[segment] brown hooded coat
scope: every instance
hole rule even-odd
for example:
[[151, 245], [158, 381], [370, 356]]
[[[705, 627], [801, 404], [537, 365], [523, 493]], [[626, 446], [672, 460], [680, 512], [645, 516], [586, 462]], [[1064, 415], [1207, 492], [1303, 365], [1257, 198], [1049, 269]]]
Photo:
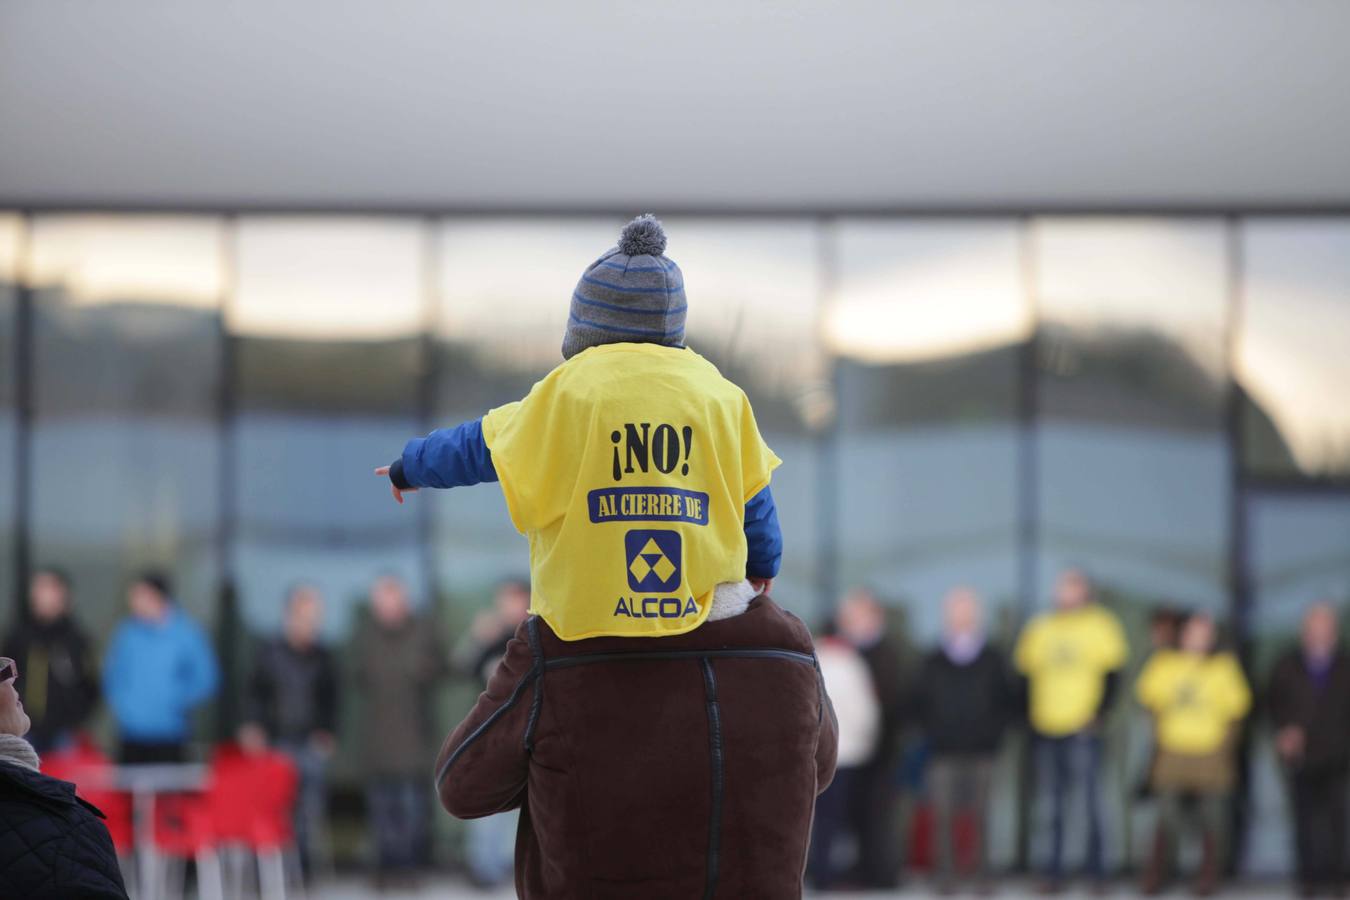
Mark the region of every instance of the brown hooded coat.
[[681, 898], [799, 898], [815, 799], [834, 775], [837, 730], [805, 625], [763, 596], [738, 616], [708, 623], [685, 635], [659, 638], [597, 638], [564, 643], [536, 616], [523, 623], [475, 707], [446, 740], [435, 766], [441, 804], [456, 817], [472, 818], [521, 807], [516, 853], [516, 891], [527, 900], [573, 898]]

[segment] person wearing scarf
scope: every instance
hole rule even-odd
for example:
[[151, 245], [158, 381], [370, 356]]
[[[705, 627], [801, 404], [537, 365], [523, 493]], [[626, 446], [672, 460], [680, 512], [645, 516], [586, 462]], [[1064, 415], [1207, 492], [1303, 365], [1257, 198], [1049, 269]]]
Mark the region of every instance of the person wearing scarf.
[[41, 774], [38, 754], [24, 737], [32, 726], [15, 686], [19, 673], [15, 661], [0, 657], [0, 897], [33, 900], [128, 900], [115, 851], [101, 812], [77, 796], [75, 785]]

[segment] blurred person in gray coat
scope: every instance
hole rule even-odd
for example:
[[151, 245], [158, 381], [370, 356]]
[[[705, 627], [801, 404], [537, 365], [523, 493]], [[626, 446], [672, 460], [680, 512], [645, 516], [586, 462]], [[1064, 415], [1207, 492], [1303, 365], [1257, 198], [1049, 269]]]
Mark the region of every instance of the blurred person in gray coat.
[[356, 684], [363, 699], [363, 770], [366, 775], [368, 812], [376, 850], [376, 880], [380, 885], [412, 883], [429, 858], [430, 791], [427, 782], [427, 761], [435, 758], [436, 742], [429, 704], [435, 687], [449, 673], [449, 665], [434, 623], [413, 611], [406, 583], [396, 576], [386, 575], [375, 580], [370, 593], [371, 620], [359, 635], [354, 655]]

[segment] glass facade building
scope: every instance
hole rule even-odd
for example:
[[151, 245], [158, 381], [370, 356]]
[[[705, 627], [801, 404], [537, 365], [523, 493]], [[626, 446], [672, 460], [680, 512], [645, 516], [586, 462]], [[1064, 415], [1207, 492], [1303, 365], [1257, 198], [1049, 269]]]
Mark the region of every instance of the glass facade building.
[[[968, 584], [984, 595], [1001, 641], [1046, 603], [1055, 574], [1069, 564], [1088, 569], [1129, 629], [1137, 662], [1146, 653], [1148, 612], [1161, 605], [1218, 612], [1259, 685], [1310, 601], [1350, 602], [1350, 216], [717, 216], [667, 217], [671, 253], [687, 276], [689, 342], [750, 394], [766, 438], [785, 462], [773, 480], [787, 547], [775, 598], [813, 623], [824, 619], [843, 590], [867, 584], [892, 605], [913, 648], [936, 638], [942, 594]], [[215, 628], [236, 679], [251, 635], [276, 630], [287, 586], [312, 581], [328, 598], [327, 636], [340, 642], [352, 634], [371, 580], [385, 571], [403, 575], [452, 636], [503, 578], [528, 571], [527, 552], [492, 485], [394, 503], [370, 470], [394, 458], [406, 439], [519, 397], [556, 363], [575, 278], [617, 235], [623, 216], [167, 214], [0, 211], [0, 571], [9, 617], [20, 615], [25, 571], [55, 563], [72, 573], [79, 616], [99, 635], [123, 615], [125, 583], [140, 568], [169, 569], [185, 606]], [[1283, 791], [1259, 720], [1252, 730], [1242, 861], [1254, 873], [1288, 870]], [[1005, 757], [992, 848], [1003, 863], [1036, 853], [1013, 746]], [[1122, 702], [1110, 775], [1114, 828], [1132, 831], [1131, 714]], [[230, 722], [228, 699], [204, 732]]]

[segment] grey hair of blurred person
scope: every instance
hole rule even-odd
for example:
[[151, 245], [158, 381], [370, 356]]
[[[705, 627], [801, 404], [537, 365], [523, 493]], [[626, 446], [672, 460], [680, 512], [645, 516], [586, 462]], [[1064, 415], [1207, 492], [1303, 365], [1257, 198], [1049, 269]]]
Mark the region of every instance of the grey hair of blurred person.
[[1092, 580], [1083, 568], [1075, 566], [1064, 568], [1057, 576], [1054, 589], [1054, 604], [1057, 609], [1066, 610], [1077, 609], [1095, 602], [1095, 587]]
[[396, 574], [386, 573], [377, 577], [371, 587], [370, 595], [372, 612], [377, 622], [390, 627], [396, 627], [408, 619], [412, 612], [411, 598], [405, 580]]
[[1339, 613], [1334, 604], [1329, 601], [1320, 601], [1311, 605], [1304, 613], [1301, 629], [1300, 641], [1306, 655], [1316, 658], [1328, 658], [1334, 653], [1339, 643]]
[[943, 599], [943, 617], [944, 633], [949, 637], [971, 634], [981, 634], [983, 625], [983, 603], [979, 595], [973, 588], [966, 586], [959, 586], [950, 590]]
[[317, 586], [306, 582], [301, 582], [291, 586], [287, 591], [283, 629], [294, 644], [311, 644], [316, 638], [323, 612], [323, 597]]
[[834, 619], [835, 628], [840, 636], [856, 647], [865, 648], [877, 643], [884, 636], [886, 628], [886, 615], [885, 610], [875, 592], [867, 587], [856, 587], [846, 593], [837, 610]]

